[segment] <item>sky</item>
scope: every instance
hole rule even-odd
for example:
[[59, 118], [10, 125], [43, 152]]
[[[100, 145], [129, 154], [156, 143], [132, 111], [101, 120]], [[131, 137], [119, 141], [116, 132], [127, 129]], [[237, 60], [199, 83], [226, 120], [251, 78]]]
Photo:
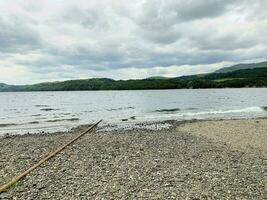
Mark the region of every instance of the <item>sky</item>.
[[219, 68], [239, 63], [257, 62], [267, 60], [267, 0], [261, 0], [133, 0], [39, 0], [0, 0], [0, 82], [11, 84], [29, 84], [41, 82], [104, 77], [116, 79], [138, 79], [153, 76], [163, 76], [174, 77], [185, 75], [211, 72]]

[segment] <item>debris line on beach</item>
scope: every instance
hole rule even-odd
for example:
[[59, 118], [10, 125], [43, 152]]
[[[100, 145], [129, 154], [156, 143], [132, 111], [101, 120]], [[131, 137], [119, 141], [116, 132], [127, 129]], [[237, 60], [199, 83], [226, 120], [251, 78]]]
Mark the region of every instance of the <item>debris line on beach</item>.
[[50, 159], [59, 153], [63, 150], [68, 146], [73, 143], [81, 137], [87, 133], [93, 130], [102, 120], [99, 121], [91, 126], [86, 130], [77, 136], [73, 139], [68, 142], [53, 152], [48, 155], [37, 163], [19, 175], [13, 178], [12, 180], [0, 187], [0, 194], [6, 191], [12, 186], [15, 184], [21, 179], [27, 175], [32, 171], [38, 167], [42, 164]]

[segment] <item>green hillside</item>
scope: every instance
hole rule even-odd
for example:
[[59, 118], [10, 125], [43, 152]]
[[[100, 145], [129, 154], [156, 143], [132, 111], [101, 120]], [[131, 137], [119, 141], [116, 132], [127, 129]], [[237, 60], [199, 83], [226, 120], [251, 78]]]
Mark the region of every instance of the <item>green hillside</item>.
[[267, 61], [259, 63], [241, 64], [240, 64], [229, 67], [222, 68], [218, 70], [215, 71], [215, 73], [225, 73], [232, 72], [238, 70], [249, 69], [260, 68], [267, 67]]
[[151, 78], [139, 80], [114, 80], [105, 78], [78, 80], [72, 80], [60, 82], [55, 82], [43, 83], [31, 85], [12, 85], [0, 84], [0, 92], [17, 91], [64, 91], [87, 90], [134, 90], [157, 89], [170, 89], [193, 88], [227, 88], [254, 87], [267, 87], [267, 66], [262, 68], [258, 68], [239, 70], [231, 72], [225, 73], [217, 73], [194, 75], [190, 76], [186, 76], [174, 78], [161, 78], [151, 79]]

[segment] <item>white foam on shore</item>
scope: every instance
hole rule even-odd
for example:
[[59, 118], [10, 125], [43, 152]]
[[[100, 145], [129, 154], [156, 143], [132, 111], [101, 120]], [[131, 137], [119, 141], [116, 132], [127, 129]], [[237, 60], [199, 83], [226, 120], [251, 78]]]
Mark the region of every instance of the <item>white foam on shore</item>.
[[224, 110], [214, 110], [199, 112], [194, 112], [184, 113], [181, 115], [186, 115], [190, 116], [197, 115], [205, 115], [216, 114], [214, 115], [218, 114], [222, 114], [239, 113], [248, 113], [263, 112], [264, 110], [260, 107], [247, 107], [245, 108], [238, 109]]
[[171, 119], [176, 120], [180, 120], [201, 119], [212, 119], [223, 118], [221, 119], [228, 118], [249, 118], [257, 116], [266, 116], [266, 112], [262, 107], [258, 107], [254, 106], [255, 107], [249, 107], [233, 109], [228, 109], [210, 110], [191, 112], [183, 112], [183, 111], [172, 113], [163, 113], [155, 115], [156, 114], [152, 114], [138, 117], [137, 120], [142, 121], [146, 121], [157, 120], [161, 121], [162, 120], [169, 120]]
[[248, 107], [244, 108], [236, 109], [220, 110], [212, 110], [197, 112], [192, 112], [180, 113], [177, 115], [182, 116], [188, 116], [205, 115], [210, 115], [223, 114], [240, 113], [255, 113], [264, 112], [264, 110], [260, 107]]

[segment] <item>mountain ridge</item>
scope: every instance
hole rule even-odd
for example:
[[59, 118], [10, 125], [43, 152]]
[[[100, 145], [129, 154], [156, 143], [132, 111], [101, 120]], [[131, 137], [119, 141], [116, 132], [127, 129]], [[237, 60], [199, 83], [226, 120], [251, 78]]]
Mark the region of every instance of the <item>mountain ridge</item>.
[[89, 90], [134, 90], [157, 89], [170, 89], [193, 88], [223, 88], [230, 87], [234, 88], [239, 87], [267, 87], [267, 67], [254, 67], [256, 68], [241, 69], [229, 72], [221, 73], [216, 73], [200, 74], [171, 78], [159, 76], [142, 79], [119, 80], [115, 80], [108, 78], [103, 78], [81, 79], [62, 81], [48, 82], [29, 85], [8, 85], [4, 83], [0, 83], [0, 92], [8, 92], [31, 91], [66, 91]]
[[215, 73], [224, 73], [231, 72], [244, 69], [251, 69], [260, 68], [267, 67], [267, 61], [263, 61], [265, 62], [253, 63], [244, 63], [238, 64], [228, 67], [224, 67], [219, 69], [214, 72]]

